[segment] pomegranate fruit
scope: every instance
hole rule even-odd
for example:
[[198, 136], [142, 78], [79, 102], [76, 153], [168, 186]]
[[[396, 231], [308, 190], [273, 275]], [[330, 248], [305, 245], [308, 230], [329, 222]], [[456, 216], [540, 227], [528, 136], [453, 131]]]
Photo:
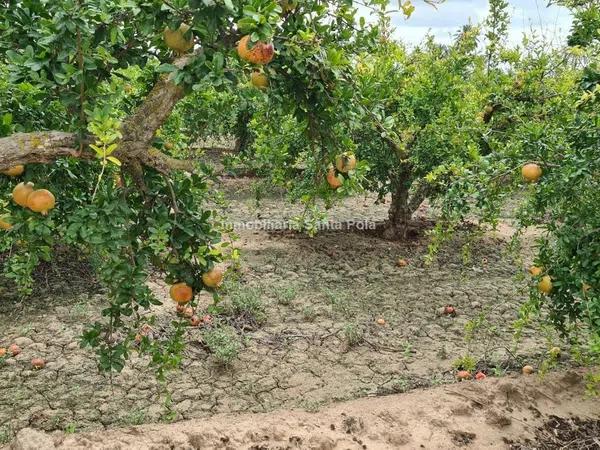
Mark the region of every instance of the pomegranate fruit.
[[33, 358], [31, 362], [33, 368], [37, 370], [40, 370], [44, 368], [46, 364], [46, 363], [43, 359], [39, 358]]
[[192, 288], [185, 283], [177, 283], [171, 286], [170, 291], [170, 297], [176, 302], [181, 305], [187, 304], [192, 300], [193, 296], [193, 292]]
[[336, 167], [339, 172], [346, 173], [350, 171], [355, 169], [356, 165], [356, 160], [355, 156], [351, 153], [346, 152], [341, 154], [336, 157]]
[[521, 171], [524, 179], [528, 182], [536, 182], [540, 178], [542, 174], [542, 170], [540, 166], [534, 163], [530, 163], [523, 166]]
[[56, 203], [54, 195], [49, 191], [44, 189], [34, 191], [27, 197], [27, 207], [33, 211], [40, 213], [43, 215], [47, 215], [50, 210], [54, 208]]
[[218, 267], [214, 267], [214, 268], [207, 272], [202, 275], [202, 281], [205, 286], [212, 288], [217, 288], [221, 286], [223, 279], [224, 274], [223, 269]]
[[185, 38], [186, 33], [190, 30], [190, 26], [182, 22], [177, 30], [173, 30], [168, 27], [164, 28], [163, 35], [166, 44], [170, 49], [179, 54], [183, 54], [187, 52], [194, 47], [194, 37], [192, 33], [189, 34], [189, 38]]
[[479, 371], [475, 376], [475, 379], [479, 381], [486, 379], [487, 377], [483, 372]]
[[269, 85], [269, 80], [267, 76], [263, 73], [258, 71], [254, 71], [251, 75], [251, 81], [252, 85], [260, 89], [266, 89]]
[[535, 277], [540, 275], [542, 272], [542, 268], [535, 266], [530, 266], [528, 270], [531, 275]]
[[2, 174], [6, 175], [10, 177], [15, 177], [19, 176], [23, 174], [25, 170], [25, 166], [23, 165], [18, 165], [11, 167], [8, 169], [2, 171]]
[[544, 275], [538, 284], [538, 289], [541, 293], [548, 294], [552, 291], [553, 288], [552, 284], [551, 277], [547, 275]]
[[404, 267], [408, 266], [408, 261], [406, 259], [400, 258], [399, 260], [398, 258], [397, 265], [399, 267]]
[[201, 318], [198, 316], [197, 315], [193, 315], [190, 319], [190, 325], [194, 327], [198, 327], [202, 322]]
[[8, 349], [8, 350], [13, 357], [16, 356], [21, 353], [21, 349], [18, 345], [14, 344], [11, 344]]
[[237, 47], [237, 51], [240, 58], [251, 63], [263, 65], [267, 64], [274, 58], [274, 49], [273, 44], [261, 41], [256, 42], [252, 47], [249, 46], [250, 42], [250, 35], [246, 35], [241, 38]]
[[471, 378], [471, 374], [470, 372], [465, 370], [462, 370], [457, 372], [456, 377], [459, 380], [467, 380]]
[[528, 375], [533, 374], [535, 370], [534, 369], [533, 367], [529, 365], [525, 365], [524, 367], [523, 365], [522, 372], [523, 374]]
[[328, 172], [326, 177], [327, 181], [331, 188], [335, 190], [342, 186], [343, 182], [337, 177], [334, 169], [330, 168]]
[[34, 184], [32, 183], [22, 183], [17, 184], [13, 190], [12, 194], [13, 200], [15, 203], [23, 207], [27, 207], [27, 203], [29, 195], [33, 192]]

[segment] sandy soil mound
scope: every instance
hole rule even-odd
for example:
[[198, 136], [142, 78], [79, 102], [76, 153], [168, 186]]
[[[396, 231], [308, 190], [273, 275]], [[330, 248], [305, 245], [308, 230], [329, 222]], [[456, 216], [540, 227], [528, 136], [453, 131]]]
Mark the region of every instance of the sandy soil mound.
[[[552, 428], [556, 424], [563, 428], [570, 423], [587, 424], [578, 429], [595, 433], [600, 422], [600, 400], [586, 396], [583, 372], [552, 373], [544, 378], [536, 376], [516, 376], [461, 383], [384, 397], [368, 398], [337, 404], [316, 413], [293, 411], [279, 411], [262, 414], [218, 415], [206, 420], [196, 420], [167, 425], [149, 425], [71, 435], [57, 433], [50, 435], [30, 429], [21, 430], [13, 445], [14, 449], [36, 448], [81, 449], [292, 449], [414, 449], [495, 448], [502, 449], [549, 448], [540, 443], [540, 430]], [[597, 436], [572, 436], [574, 442], [588, 442], [586, 448], [600, 448]]]

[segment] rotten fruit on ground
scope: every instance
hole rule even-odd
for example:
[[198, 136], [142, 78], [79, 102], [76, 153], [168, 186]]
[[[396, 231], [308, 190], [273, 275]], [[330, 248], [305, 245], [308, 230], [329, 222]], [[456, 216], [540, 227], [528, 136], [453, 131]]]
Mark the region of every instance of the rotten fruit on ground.
[[23, 165], [18, 165], [11, 167], [8, 169], [2, 171], [2, 174], [12, 177], [16, 177], [21, 175], [23, 174], [25, 170], [25, 166]]
[[192, 318], [194, 315], [194, 309], [191, 307], [186, 307], [183, 312], [183, 316], [187, 318]]
[[531, 365], [525, 365], [524, 367], [523, 365], [522, 372], [523, 374], [528, 375], [533, 374], [535, 370], [534, 369]]
[[346, 152], [337, 156], [335, 164], [338, 171], [344, 173], [348, 172], [355, 169], [356, 165], [356, 160], [355, 155], [351, 153]]
[[376, 322], [377, 322], [377, 324], [382, 326], [386, 324], [386, 322], [384, 318], [378, 318]]
[[223, 281], [224, 271], [219, 267], [215, 267], [202, 275], [202, 281], [205, 286], [212, 288], [217, 288], [221, 285]]
[[0, 358], [5, 357], [7, 353], [7, 349], [3, 347], [1, 348], [0, 349]]
[[401, 258], [399, 259], [398, 259], [397, 263], [396, 263], [398, 267], [404, 267], [408, 266], [408, 261], [405, 259]]
[[190, 319], [190, 325], [194, 327], [198, 327], [202, 322], [202, 320], [199, 316], [195, 315], [191, 315], [193, 316]]
[[457, 372], [456, 377], [459, 380], [467, 380], [471, 378], [471, 374], [470, 372], [465, 370], [462, 370]]
[[538, 289], [541, 293], [548, 294], [552, 291], [553, 286], [552, 285], [551, 277], [548, 275], [546, 275], [539, 281], [538, 285]]
[[443, 309], [443, 314], [446, 315], [454, 315], [456, 314], [456, 310], [454, 306], [450, 305], [446, 305]]
[[27, 203], [29, 195], [33, 192], [34, 184], [29, 182], [30, 183], [22, 183], [17, 184], [13, 190], [12, 195], [13, 201], [17, 204], [23, 207], [27, 207]]
[[21, 353], [21, 349], [18, 345], [14, 344], [11, 344], [8, 349], [9, 353], [13, 356], [16, 356]]
[[327, 181], [331, 188], [333, 189], [337, 189], [342, 186], [343, 182], [336, 175], [335, 171], [332, 167], [328, 170], [327, 177]]
[[182, 283], [177, 283], [171, 286], [170, 291], [170, 295], [171, 299], [178, 303], [182, 305], [187, 303], [191, 301], [193, 297], [193, 292], [192, 288], [185, 283], [181, 282]]
[[537, 164], [533, 163], [529, 163], [522, 167], [522, 175], [524, 179], [528, 182], [534, 182], [538, 180], [542, 175], [542, 171], [541, 167]]
[[251, 63], [263, 65], [267, 64], [274, 58], [274, 49], [273, 44], [261, 41], [259, 41], [251, 45], [250, 40], [250, 34], [242, 37], [238, 43], [237, 51], [240, 58]]
[[172, 50], [179, 54], [185, 53], [192, 49], [194, 44], [194, 37], [192, 33], [190, 33], [188, 38], [185, 37], [186, 33], [190, 30], [190, 26], [182, 22], [177, 30], [173, 30], [168, 27], [164, 29], [163, 35], [166, 45]]
[[260, 89], [264, 89], [268, 87], [269, 83], [269, 81], [268, 77], [264, 73], [257, 71], [253, 71], [251, 75], [251, 81], [252, 85]]
[[43, 359], [39, 358], [33, 358], [31, 362], [33, 368], [37, 370], [43, 369], [45, 367], [46, 363]]
[[41, 190], [36, 190], [29, 194], [27, 201], [27, 207], [33, 211], [40, 213], [43, 215], [47, 215], [49, 211], [55, 207], [56, 200], [53, 194], [49, 191], [45, 189], [39, 189]]
[[475, 378], [477, 381], [481, 381], [487, 378], [487, 377], [483, 372], [479, 371], [475, 376]]

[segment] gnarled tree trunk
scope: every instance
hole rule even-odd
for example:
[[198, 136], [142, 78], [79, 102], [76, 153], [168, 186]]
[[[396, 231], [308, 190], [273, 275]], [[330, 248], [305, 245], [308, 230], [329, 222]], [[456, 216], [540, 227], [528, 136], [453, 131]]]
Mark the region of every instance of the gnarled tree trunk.
[[414, 188], [412, 181], [406, 180], [398, 183], [395, 191], [392, 192], [392, 199], [388, 215], [388, 221], [384, 233], [384, 238], [392, 240], [407, 240], [409, 227], [414, 213], [420, 206], [426, 198], [427, 191], [424, 184], [419, 184]]

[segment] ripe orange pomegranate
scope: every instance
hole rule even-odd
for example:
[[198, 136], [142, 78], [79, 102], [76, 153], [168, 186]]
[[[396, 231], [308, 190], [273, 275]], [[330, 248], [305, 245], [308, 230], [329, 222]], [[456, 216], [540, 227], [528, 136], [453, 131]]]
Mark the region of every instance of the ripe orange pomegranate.
[[470, 372], [465, 370], [462, 370], [457, 372], [456, 377], [459, 380], [467, 380], [471, 378], [471, 376]]
[[40, 370], [44, 368], [46, 364], [46, 363], [43, 359], [39, 358], [33, 358], [31, 362], [33, 368], [37, 370]]
[[251, 75], [251, 81], [252, 85], [260, 89], [266, 89], [269, 85], [269, 80], [266, 74], [263, 73], [258, 71], [253, 71]]
[[523, 374], [528, 375], [533, 374], [535, 370], [534, 369], [533, 367], [529, 365], [525, 365], [524, 367], [523, 365], [522, 372]]
[[0, 358], [1, 358], [5, 357], [7, 353], [7, 349], [3, 347], [1, 347], [0, 350]]
[[14, 344], [11, 344], [8, 349], [8, 350], [12, 356], [16, 356], [21, 353], [21, 349], [18, 345]]
[[531, 275], [535, 277], [540, 275], [542, 272], [542, 268], [535, 266], [530, 266], [528, 270]]
[[173, 300], [179, 304], [183, 305], [188, 303], [192, 300], [193, 296], [193, 292], [192, 288], [185, 283], [181, 282], [182, 283], [177, 283], [171, 286], [170, 291], [170, 296]]
[[336, 157], [336, 167], [339, 172], [346, 173], [350, 171], [355, 169], [356, 165], [356, 157], [351, 153], [346, 152], [341, 154]]
[[552, 290], [553, 288], [552, 284], [551, 277], [547, 275], [546, 275], [539, 281], [538, 286], [538, 290], [543, 293], [545, 294], [549, 294]]
[[223, 269], [219, 267], [215, 267], [202, 275], [202, 281], [205, 286], [212, 288], [216, 288], [220, 287], [223, 281], [224, 273]]
[[8, 222], [2, 219], [0, 219], [0, 229], [9, 231], [12, 227], [12, 225]]
[[18, 165], [11, 167], [8, 169], [2, 171], [3, 174], [8, 176], [11, 177], [15, 177], [19, 176], [23, 174], [25, 170], [25, 166], [23, 165]]
[[33, 192], [34, 184], [32, 183], [22, 183], [17, 184], [13, 190], [12, 194], [13, 200], [15, 203], [23, 207], [27, 207], [27, 202], [29, 195]]
[[331, 188], [335, 190], [342, 186], [343, 182], [336, 176], [334, 168], [330, 168], [328, 172], [326, 177], [327, 181]]
[[188, 40], [185, 38], [185, 34], [190, 30], [190, 26], [184, 23], [181, 23], [178, 29], [174, 30], [170, 29], [168, 26], [164, 29], [163, 34], [164, 39], [166, 44], [170, 49], [179, 54], [183, 54], [187, 52], [194, 47], [194, 36], [190, 33]]
[[55, 207], [56, 200], [53, 194], [49, 190], [44, 189], [34, 191], [27, 197], [27, 207], [33, 211], [41, 213], [43, 215], [47, 215], [49, 211]]
[[241, 38], [237, 47], [237, 51], [240, 58], [251, 63], [263, 65], [267, 64], [274, 58], [274, 49], [273, 44], [261, 41], [256, 42], [252, 47], [249, 46], [250, 42], [250, 35], [246, 35]]
[[475, 376], [475, 379], [479, 381], [481, 381], [487, 378], [487, 377], [483, 372], [479, 371]]
[[537, 164], [533, 163], [529, 163], [522, 167], [522, 175], [524, 179], [528, 182], [535, 182], [542, 176], [542, 171], [541, 167]]

